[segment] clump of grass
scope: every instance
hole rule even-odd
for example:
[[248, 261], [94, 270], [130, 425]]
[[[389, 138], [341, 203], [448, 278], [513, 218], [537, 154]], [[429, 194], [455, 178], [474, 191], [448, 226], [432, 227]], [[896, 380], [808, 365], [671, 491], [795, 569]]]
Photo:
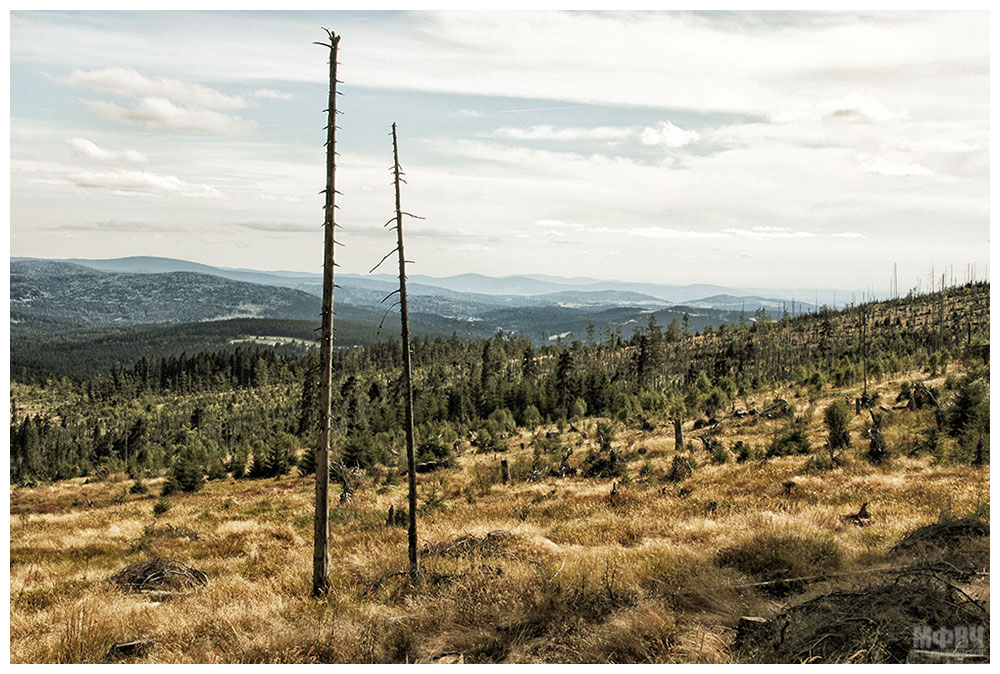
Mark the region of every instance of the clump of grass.
[[835, 541], [828, 536], [819, 533], [807, 535], [766, 532], [756, 535], [741, 544], [719, 550], [715, 558], [716, 566], [734, 568], [760, 581], [774, 583], [763, 587], [766, 591], [776, 594], [784, 594], [800, 586], [797, 582], [788, 582], [788, 579], [797, 579], [819, 575], [840, 568], [843, 562], [843, 554]]

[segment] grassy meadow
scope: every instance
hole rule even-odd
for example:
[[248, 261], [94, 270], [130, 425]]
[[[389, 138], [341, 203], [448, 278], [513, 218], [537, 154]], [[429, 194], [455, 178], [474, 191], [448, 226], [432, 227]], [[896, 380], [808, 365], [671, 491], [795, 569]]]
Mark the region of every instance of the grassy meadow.
[[[530, 482], [532, 467], [558, 465], [559, 457], [537, 456], [528, 431], [508, 438], [506, 454], [476, 454], [467, 444], [455, 467], [419, 476], [419, 529], [424, 581], [415, 588], [407, 583], [406, 528], [386, 525], [389, 507], [406, 508], [406, 477], [375, 472], [347, 503], [338, 503], [339, 485], [331, 487], [331, 593], [320, 599], [310, 598], [314, 491], [312, 477], [209, 481], [200, 493], [169, 495], [169, 510], [153, 514], [162, 478], [147, 480], [148, 494], [131, 494], [125, 476], [90, 482], [83, 478], [32, 487], [11, 487], [11, 658], [13, 662], [100, 662], [112, 643], [152, 637], [156, 645], [137, 661], [166, 663], [349, 662], [734, 662], [734, 631], [741, 615], [767, 616], [813, 595], [870, 581], [870, 571], [893, 564], [889, 551], [908, 531], [936, 521], [943, 514], [989, 516], [989, 468], [936, 460], [926, 452], [907, 457], [915, 437], [935, 422], [933, 409], [887, 411], [884, 433], [893, 458], [879, 467], [864, 460], [866, 415], [851, 416], [851, 448], [838, 452], [846, 463], [830, 470], [814, 457], [825, 457], [823, 411], [828, 404], [858, 390], [827, 390], [810, 400], [804, 388], [786, 388], [750, 401], [761, 410], [777, 395], [787, 399], [806, 420], [813, 453], [762, 459], [763, 451], [789, 420], [726, 416], [716, 435], [727, 450], [713, 459], [689, 422], [684, 429], [689, 448], [675, 448], [672, 428], [619, 431], [613, 443], [627, 461], [627, 478], [540, 477]], [[115, 572], [153, 555], [181, 561], [208, 574], [209, 585], [186, 596], [161, 601], [121, 592], [107, 581]], [[576, 467], [595, 443], [595, 419], [582, 419], [560, 436]], [[915, 372], [876, 384], [883, 401], [893, 401], [903, 379], [940, 386], [944, 379]], [[677, 483], [666, 478], [676, 454], [691, 455], [696, 465], [690, 477]], [[871, 524], [858, 527], [847, 518], [867, 502]], [[775, 592], [772, 579], [821, 576]], [[739, 440], [753, 450], [741, 463], [731, 451]], [[988, 598], [988, 575], [966, 591]], [[511, 482], [501, 484], [500, 458], [510, 461]]]

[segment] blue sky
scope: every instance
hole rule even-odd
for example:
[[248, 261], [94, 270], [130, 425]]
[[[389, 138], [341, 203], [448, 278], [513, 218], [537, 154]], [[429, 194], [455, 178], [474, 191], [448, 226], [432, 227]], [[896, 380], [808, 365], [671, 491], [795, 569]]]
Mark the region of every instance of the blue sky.
[[316, 271], [320, 266], [326, 54], [313, 43], [327, 26], [342, 35], [339, 168], [341, 240], [337, 258], [345, 271], [365, 272], [394, 245], [381, 224], [392, 215], [390, 123], [399, 123], [405, 209], [428, 218], [405, 229], [415, 272], [433, 275], [541, 273], [671, 283], [705, 282], [758, 287], [887, 287], [893, 263], [899, 263], [901, 291], [926, 280], [932, 264], [962, 281], [969, 261], [985, 271], [989, 241], [989, 16], [984, 12], [811, 13], [360, 12], [14, 12], [11, 16], [11, 254], [50, 257], [170, 256], [223, 266]]

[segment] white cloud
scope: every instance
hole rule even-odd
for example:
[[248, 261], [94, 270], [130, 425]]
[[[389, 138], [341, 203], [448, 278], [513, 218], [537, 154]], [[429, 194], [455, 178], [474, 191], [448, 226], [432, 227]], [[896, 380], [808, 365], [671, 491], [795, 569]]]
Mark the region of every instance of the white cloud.
[[906, 112], [894, 112], [880, 102], [874, 95], [853, 92], [845, 96], [834, 99], [826, 100], [814, 105], [808, 103], [800, 102], [783, 110], [771, 114], [769, 118], [772, 122], [784, 124], [808, 120], [826, 120], [856, 122], [879, 123], [910, 119]]
[[684, 130], [668, 121], [661, 121], [654, 127], [648, 127], [643, 130], [640, 136], [640, 142], [645, 145], [661, 145], [670, 148], [679, 148], [699, 140], [701, 136], [698, 132], [691, 130]]
[[626, 233], [631, 237], [637, 237], [653, 239], [687, 240], [710, 239], [717, 239], [724, 238], [723, 234], [719, 232], [709, 232], [686, 230], [678, 230], [673, 228], [651, 227], [641, 227], [631, 229]]
[[165, 98], [142, 98], [131, 108], [125, 108], [111, 102], [84, 100], [84, 104], [101, 117], [122, 123], [141, 124], [151, 128], [161, 128], [175, 131], [192, 132], [210, 132], [231, 135], [242, 135], [251, 132], [256, 126], [255, 122], [206, 109], [193, 109], [180, 107]]
[[878, 123], [893, 120], [902, 120], [910, 117], [904, 112], [893, 112], [881, 103], [872, 94], [861, 94], [857, 92], [853, 92], [842, 98], [824, 102], [819, 107], [820, 112], [826, 117], [852, 121], [874, 122]]
[[974, 152], [981, 147], [974, 144], [951, 140], [939, 137], [933, 137], [912, 141], [900, 143], [900, 149], [909, 150], [924, 153], [955, 154]]
[[143, 195], [152, 196], [177, 195], [193, 198], [224, 198], [223, 194], [215, 188], [205, 184], [196, 184], [188, 183], [174, 176], [155, 173], [119, 169], [109, 172], [81, 172], [69, 175], [68, 179], [74, 184], [83, 188], [104, 190], [120, 196]]
[[496, 137], [517, 140], [541, 140], [564, 141], [587, 140], [622, 140], [634, 135], [636, 130], [631, 127], [617, 127], [605, 126], [586, 128], [588, 127], [556, 127], [552, 125], [544, 124], [526, 128], [506, 127], [498, 128], [492, 133]]
[[762, 239], [808, 239], [815, 238], [819, 235], [813, 232], [799, 231], [793, 231], [787, 228], [773, 227], [752, 227], [751, 229], [739, 228], [724, 228], [722, 232], [739, 238]]
[[252, 97], [260, 99], [281, 100], [286, 101], [295, 99], [294, 95], [289, 93], [268, 89], [258, 89], [251, 93]]
[[120, 163], [145, 163], [149, 161], [147, 157], [135, 150], [110, 151], [100, 147], [92, 141], [82, 138], [74, 138], [67, 141], [70, 146], [78, 157], [97, 162]]
[[122, 68], [104, 68], [89, 71], [74, 69], [70, 75], [61, 80], [66, 83], [75, 86], [81, 86], [99, 92], [127, 98], [164, 98], [180, 104], [197, 108], [222, 109], [247, 108], [246, 100], [241, 96], [228, 95], [202, 85], [164, 78], [149, 78], [132, 69]]
[[861, 164], [861, 171], [886, 176], [904, 177], [911, 176], [934, 176], [933, 171], [919, 164], [894, 161], [881, 157], [871, 157], [864, 155], [859, 155], [858, 158]]

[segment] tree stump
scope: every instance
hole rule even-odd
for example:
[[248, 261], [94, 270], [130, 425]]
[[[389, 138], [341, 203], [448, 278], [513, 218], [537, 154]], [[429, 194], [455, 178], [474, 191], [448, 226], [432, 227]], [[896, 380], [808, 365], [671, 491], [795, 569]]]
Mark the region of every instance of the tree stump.
[[500, 463], [501, 467], [501, 478], [503, 484], [507, 484], [510, 479], [510, 473], [508, 460], [502, 459]]
[[116, 643], [111, 646], [105, 657], [105, 661], [114, 662], [129, 658], [143, 657], [148, 654], [155, 644], [155, 640], [150, 638], [145, 639], [140, 639], [128, 642]]

